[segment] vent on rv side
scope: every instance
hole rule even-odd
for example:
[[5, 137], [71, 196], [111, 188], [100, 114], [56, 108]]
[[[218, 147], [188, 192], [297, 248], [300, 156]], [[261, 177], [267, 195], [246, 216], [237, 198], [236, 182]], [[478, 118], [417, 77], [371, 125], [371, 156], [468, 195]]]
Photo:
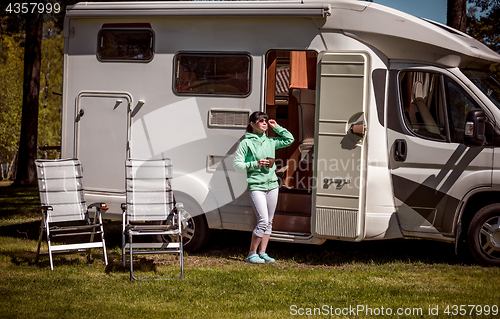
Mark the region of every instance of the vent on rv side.
[[232, 163], [234, 158], [234, 156], [209, 155], [207, 159], [207, 170], [210, 172], [215, 172], [216, 170], [233, 171], [234, 171], [234, 168]]
[[209, 115], [209, 125], [215, 127], [240, 128], [246, 128], [248, 124], [249, 119], [250, 111], [246, 110], [219, 110], [211, 109]]

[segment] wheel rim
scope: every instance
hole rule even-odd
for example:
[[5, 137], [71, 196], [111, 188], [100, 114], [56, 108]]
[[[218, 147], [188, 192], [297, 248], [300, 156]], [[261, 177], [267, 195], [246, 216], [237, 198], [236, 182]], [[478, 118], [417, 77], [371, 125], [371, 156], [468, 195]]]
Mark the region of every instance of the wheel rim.
[[193, 219], [189, 213], [185, 210], [182, 210], [181, 216], [182, 224], [182, 231], [183, 245], [187, 245], [193, 238], [195, 233], [196, 227], [195, 223]]
[[[182, 227], [182, 234], [183, 244], [184, 246], [189, 244], [193, 238], [195, 233], [196, 228], [196, 224], [191, 216], [187, 211], [183, 210], [182, 211], [181, 215]], [[162, 235], [163, 241], [167, 242], [171, 242], [175, 239], [173, 237]]]
[[492, 259], [496, 259], [500, 258], [500, 216], [495, 216], [488, 219], [482, 226], [480, 231], [478, 235], [479, 242], [481, 249], [486, 256]]

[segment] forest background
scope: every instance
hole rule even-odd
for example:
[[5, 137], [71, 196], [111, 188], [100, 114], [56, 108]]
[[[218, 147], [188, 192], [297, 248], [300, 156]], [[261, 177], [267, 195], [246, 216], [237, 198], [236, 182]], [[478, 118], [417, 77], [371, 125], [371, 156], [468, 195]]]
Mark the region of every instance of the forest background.
[[[66, 6], [80, 2], [76, 0], [59, 0], [55, 1], [39, 0], [36, 3], [51, 4], [59, 4], [60, 10], [44, 10], [43, 14], [37, 17], [30, 14], [15, 13], [12, 6], [14, 2], [0, 5], [0, 180], [14, 180], [21, 185], [35, 183], [34, 174], [23, 174], [34, 167], [33, 162], [35, 158], [59, 158], [59, 152], [50, 148], [61, 144], [61, 125], [64, 45], [63, 30], [63, 23]], [[487, 45], [500, 54], [500, 0], [448, 0], [447, 21], [448, 25], [467, 33]], [[38, 38], [40, 54], [27, 54], [33, 50], [29, 40], [34, 37]], [[38, 90], [34, 95], [36, 101], [29, 101], [29, 90]], [[496, 65], [492, 70], [500, 76], [500, 66]], [[32, 73], [26, 71], [26, 65], [35, 66]], [[26, 80], [31, 77], [31, 82], [38, 85], [28, 85]], [[39, 23], [33, 26], [34, 17], [38, 19]], [[21, 139], [21, 131], [29, 137]], [[38, 59], [39, 65], [32, 62]], [[36, 143], [27, 143], [30, 139]]]

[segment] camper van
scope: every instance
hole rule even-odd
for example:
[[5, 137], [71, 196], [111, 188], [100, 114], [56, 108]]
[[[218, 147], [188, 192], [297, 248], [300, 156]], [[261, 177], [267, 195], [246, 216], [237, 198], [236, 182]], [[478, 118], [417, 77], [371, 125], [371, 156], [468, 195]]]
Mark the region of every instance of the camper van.
[[251, 231], [256, 222], [247, 192], [246, 174], [235, 171], [232, 164], [235, 151], [245, 132], [250, 113], [263, 110], [294, 135], [295, 141], [289, 148], [277, 150], [275, 163], [280, 182], [279, 200], [273, 226], [272, 240], [297, 243], [320, 244], [327, 240], [357, 241], [402, 238], [421, 238], [455, 243], [458, 250], [464, 247], [482, 264], [500, 265], [500, 139], [500, 82], [490, 72], [490, 66], [500, 62], [500, 56], [469, 36], [439, 23], [419, 18], [370, 2], [342, 0], [297, 0], [293, 1], [181, 2], [83, 2], [67, 8], [65, 24], [62, 148], [62, 158], [76, 157], [82, 161], [87, 200], [107, 203], [110, 208], [103, 218], [121, 220], [120, 204], [125, 201], [125, 159], [171, 158], [173, 165], [175, 199], [186, 207], [184, 234], [186, 248], [199, 249], [207, 242], [211, 229]]

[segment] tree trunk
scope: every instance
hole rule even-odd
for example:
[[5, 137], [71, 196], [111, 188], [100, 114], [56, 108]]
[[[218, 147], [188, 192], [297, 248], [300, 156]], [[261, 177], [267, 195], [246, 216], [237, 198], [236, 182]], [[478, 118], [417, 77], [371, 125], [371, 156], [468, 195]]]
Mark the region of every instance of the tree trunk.
[[465, 33], [467, 25], [467, 0], [448, 0], [447, 5], [447, 25], [457, 30], [461, 31]]
[[40, 70], [41, 66], [41, 55], [42, 25], [43, 15], [38, 13], [37, 9], [35, 12], [27, 15], [25, 52], [24, 57], [24, 73], [23, 96], [22, 116], [18, 163], [15, 184], [20, 185], [28, 185], [35, 184], [37, 180], [36, 171], [34, 163], [37, 156], [38, 109], [39, 105]]
[[11, 179], [12, 176], [13, 178], [14, 169], [16, 161], [17, 155], [18, 152], [16, 151], [11, 161], [10, 160], [10, 164], [7, 164], [7, 172], [6, 179]]

